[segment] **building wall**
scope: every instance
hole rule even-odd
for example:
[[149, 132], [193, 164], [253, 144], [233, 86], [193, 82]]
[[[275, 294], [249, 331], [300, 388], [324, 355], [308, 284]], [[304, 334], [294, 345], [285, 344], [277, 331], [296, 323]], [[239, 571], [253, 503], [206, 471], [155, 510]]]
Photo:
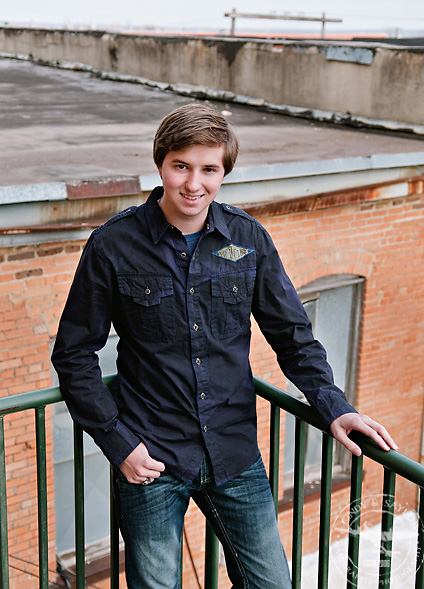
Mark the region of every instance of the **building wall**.
[[[61, 246], [35, 246], [0, 249], [0, 363], [1, 397], [8, 396], [48, 387], [51, 383], [50, 360], [50, 346], [57, 327], [57, 319], [82, 247], [74, 244]], [[35, 455], [35, 420], [33, 411], [5, 417], [6, 461], [6, 473], [8, 497], [9, 543], [11, 588], [24, 589], [38, 586], [38, 554], [37, 487]], [[51, 411], [48, 407], [46, 412], [48, 508], [49, 546], [49, 570], [56, 571], [55, 545], [55, 521], [53, 487], [53, 444]]]
[[[365, 277], [365, 288], [358, 376], [356, 408], [386, 426], [398, 444], [401, 452], [419, 461], [423, 418], [424, 368], [422, 360], [424, 345], [424, 263], [424, 200], [422, 195], [412, 194], [408, 197], [372, 203], [360, 203], [311, 212], [259, 219], [272, 234], [288, 272], [297, 288], [328, 274], [349, 273]], [[382, 493], [382, 468], [366, 458], [364, 466], [363, 500]], [[317, 505], [309, 502], [305, 509], [305, 551], [309, 552], [317, 548]], [[402, 478], [397, 479], [396, 509], [416, 506], [416, 489]], [[333, 518], [337, 516], [348, 500], [348, 492], [341, 490], [333, 498]], [[379, 513], [375, 511], [366, 515], [367, 523], [378, 523]], [[281, 379], [270, 371], [268, 379], [281, 386]], [[288, 513], [279, 518], [283, 526], [289, 517]], [[252, 364], [255, 372], [255, 355]]]
[[[275, 213], [258, 210], [256, 215], [273, 237], [286, 268], [296, 287], [330, 274], [356, 274], [366, 278], [357, 388], [357, 408], [386, 425], [399, 445], [401, 452], [416, 460], [420, 459], [423, 411], [424, 373], [422, 358], [424, 339], [424, 204], [422, 182], [415, 182], [410, 196], [371, 202], [340, 203], [336, 198], [325, 207], [308, 212]], [[73, 241], [5, 248], [0, 249], [0, 374], [3, 397], [49, 386], [51, 377], [49, 357], [59, 318], [84, 241]], [[33, 416], [6, 418], [6, 443], [12, 587], [37, 587], [37, 579], [30, 574], [37, 570], [37, 512], [36, 508]], [[255, 327], [251, 351], [253, 372], [284, 389], [285, 381], [272, 354]], [[199, 577], [203, 576], [203, 523], [193, 506], [187, 528], [187, 537]], [[314, 500], [305, 504], [304, 553], [317, 550], [318, 532], [318, 502]], [[382, 492], [382, 469], [366, 459], [363, 497], [378, 495]], [[397, 505], [417, 507], [415, 489], [400, 478], [397, 484]], [[259, 406], [260, 443], [266, 459], [269, 431], [267, 403], [260, 401]], [[289, 556], [291, 551], [291, 512], [280, 513], [280, 528]], [[54, 572], [54, 505], [51, 491], [49, 497], [50, 567]], [[341, 489], [333, 494], [333, 519], [337, 516], [348, 501], [348, 489]], [[186, 551], [185, 588], [197, 587], [191, 561]], [[48, 412], [48, 465], [49, 483], [52, 490], [52, 430]], [[371, 524], [379, 516], [375, 513], [368, 515]], [[223, 580], [219, 587], [230, 586]]]
[[233, 93], [278, 105], [289, 105], [306, 110], [315, 109], [374, 119], [397, 121], [420, 125], [424, 124], [424, 101], [417, 101], [416, 97], [424, 83], [424, 55], [420, 48], [379, 46], [369, 43], [260, 41], [219, 37], [159, 36], [123, 35], [93, 31], [65, 31], [0, 28], [0, 51], [14, 55], [28, 56], [51, 63], [74, 62], [88, 65], [98, 69], [136, 76], [168, 84], [191, 85], [227, 92], [230, 100]]

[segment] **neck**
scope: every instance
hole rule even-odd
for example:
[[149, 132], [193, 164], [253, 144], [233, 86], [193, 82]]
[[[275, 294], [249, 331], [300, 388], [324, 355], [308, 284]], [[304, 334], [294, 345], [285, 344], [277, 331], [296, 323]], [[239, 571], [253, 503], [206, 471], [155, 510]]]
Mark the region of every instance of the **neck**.
[[200, 218], [198, 215], [192, 217], [175, 214], [171, 211], [168, 210], [162, 197], [157, 201], [165, 217], [169, 223], [181, 231], [183, 235], [186, 235], [196, 233], [204, 227], [208, 212], [206, 209], [204, 213]]

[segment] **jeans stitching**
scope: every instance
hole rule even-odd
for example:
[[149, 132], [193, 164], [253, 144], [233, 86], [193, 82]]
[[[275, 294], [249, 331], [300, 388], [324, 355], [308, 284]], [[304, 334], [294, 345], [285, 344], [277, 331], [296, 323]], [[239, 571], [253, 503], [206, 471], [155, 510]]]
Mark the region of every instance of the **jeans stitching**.
[[210, 507], [211, 511], [220, 530], [233, 556], [243, 580], [243, 587], [248, 589], [249, 583], [246, 573], [242, 564], [238, 556], [238, 554], [226, 530], [225, 526], [216, 509], [210, 496], [206, 490], [203, 490], [202, 492], [206, 501], [207, 501]]

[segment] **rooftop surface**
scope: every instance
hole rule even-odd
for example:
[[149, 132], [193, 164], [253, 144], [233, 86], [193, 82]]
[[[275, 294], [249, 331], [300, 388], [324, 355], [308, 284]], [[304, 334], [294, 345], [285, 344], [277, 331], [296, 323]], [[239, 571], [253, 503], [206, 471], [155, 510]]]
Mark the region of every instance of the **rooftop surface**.
[[[0, 123], [2, 140], [0, 144], [0, 186], [11, 186], [55, 182], [69, 183], [148, 174], [156, 172], [152, 159], [152, 141], [159, 122], [170, 110], [195, 99], [142, 84], [101, 79], [90, 72], [58, 69], [15, 59], [0, 58]], [[240, 152], [237, 168], [269, 164], [326, 160], [381, 154], [415, 153], [424, 151], [424, 140], [417, 136], [390, 132], [348, 128], [266, 112], [257, 107], [221, 102], [207, 102], [227, 114], [240, 139]]]

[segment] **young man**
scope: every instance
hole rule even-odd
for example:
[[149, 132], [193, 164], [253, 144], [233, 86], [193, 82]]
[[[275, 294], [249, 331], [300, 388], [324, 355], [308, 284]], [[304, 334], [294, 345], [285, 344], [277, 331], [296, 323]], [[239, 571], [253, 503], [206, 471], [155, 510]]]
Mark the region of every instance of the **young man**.
[[[94, 232], [85, 247], [60, 324], [53, 359], [64, 398], [74, 419], [91, 435], [115, 468], [115, 494], [125, 546], [127, 583], [130, 589], [178, 588], [180, 546], [183, 522], [190, 497], [199, 505], [223, 544], [229, 576], [235, 588], [288, 589], [291, 585], [287, 563], [280, 540], [270, 488], [257, 446], [255, 396], [249, 359], [251, 313], [275, 352], [283, 373], [303, 391], [331, 433], [356, 455], [361, 451], [346, 435], [353, 429], [364, 432], [385, 449], [397, 447], [384, 428], [366, 416], [358, 415], [335, 385], [323, 348], [313, 337], [310, 324], [269, 235], [259, 223], [235, 207], [214, 202], [224, 177], [233, 168], [238, 152], [237, 138], [223, 116], [208, 107], [191, 103], [170, 113], [159, 126], [154, 143], [154, 158], [164, 185], [155, 189], [143, 206], [126, 209]], [[103, 385], [96, 352], [105, 345], [112, 322], [119, 336], [116, 385], [111, 391]]]

